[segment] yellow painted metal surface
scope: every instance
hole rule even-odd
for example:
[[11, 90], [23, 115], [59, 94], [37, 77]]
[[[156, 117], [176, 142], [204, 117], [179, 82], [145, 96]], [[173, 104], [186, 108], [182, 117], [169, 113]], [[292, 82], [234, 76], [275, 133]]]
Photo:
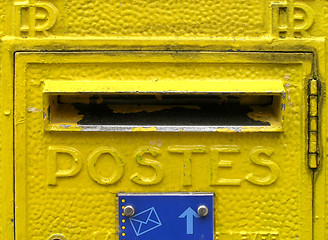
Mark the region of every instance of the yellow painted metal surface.
[[[16, 237], [29, 239], [37, 236], [48, 238], [53, 233], [61, 234], [68, 239], [77, 239], [82, 235], [91, 240], [101, 232], [117, 239], [116, 196], [117, 192], [215, 192], [215, 222], [216, 236], [221, 240], [245, 235], [278, 237], [282, 239], [311, 238], [312, 219], [312, 176], [307, 164], [306, 124], [307, 112], [303, 107], [306, 106], [308, 77], [312, 74], [312, 54], [242, 53], [229, 53], [127, 52], [77, 53], [15, 53], [15, 171]], [[265, 126], [227, 126], [218, 132], [206, 132], [201, 128], [195, 132], [173, 131], [156, 132], [159, 126], [136, 126], [123, 132], [103, 130], [97, 125], [92, 126], [96, 129], [84, 131], [86, 126], [69, 117], [60, 118], [53, 124], [49, 119], [49, 115], [62, 113], [65, 109], [52, 112], [53, 98], [48, 99], [49, 93], [56, 94], [74, 93], [78, 95], [104, 93], [127, 92], [138, 95], [143, 87], [145, 92], [165, 93], [186, 92], [190, 95], [204, 93], [226, 93], [227, 89], [223, 85], [237, 86], [235, 94], [243, 92], [259, 95], [270, 91], [261, 89], [267, 82], [281, 86], [279, 94], [280, 104], [272, 107], [284, 117], [277, 119], [281, 128], [278, 132], [271, 124]], [[188, 83], [198, 86], [206, 85], [209, 81], [215, 88], [191, 89]], [[285, 225], [283, 220], [291, 217], [291, 225]], [[70, 105], [67, 113], [74, 113], [74, 105]]]
[[[0, 240], [70, 240], [74, 239], [99, 240], [119, 240], [117, 193], [156, 193], [201, 192], [214, 193], [214, 240], [292, 240], [328, 240], [327, 210], [326, 119], [326, 44], [328, 17], [328, 2], [323, 0], [278, 1], [262, 0], [247, 1], [237, 0], [210, 1], [206, 0], [163, 1], [135, 0], [110, 1], [100, 0], [12, 0], [0, 2], [1, 93], [0, 98], [0, 192]], [[211, 115], [218, 122], [206, 122]]]

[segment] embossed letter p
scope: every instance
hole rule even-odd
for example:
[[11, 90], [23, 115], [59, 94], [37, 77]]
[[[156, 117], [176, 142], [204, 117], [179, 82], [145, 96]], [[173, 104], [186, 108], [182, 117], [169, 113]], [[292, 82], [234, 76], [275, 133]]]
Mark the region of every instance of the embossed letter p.
[[302, 38], [312, 36], [308, 32], [314, 22], [314, 12], [312, 8], [308, 5], [304, 3], [295, 3], [292, 1], [288, 1], [286, 2], [274, 2], [271, 4], [272, 8], [272, 33], [274, 37], [287, 38]]
[[[47, 159], [47, 177], [48, 185], [57, 185], [57, 178], [60, 177], [70, 177], [74, 176], [81, 170], [82, 166], [82, 159], [81, 155], [79, 151], [73, 148], [64, 146], [49, 146], [48, 148]], [[67, 154], [71, 156], [72, 158], [71, 165], [69, 168], [63, 169], [58, 169], [57, 162], [57, 158], [59, 154]]]
[[57, 8], [52, 4], [48, 2], [35, 2], [32, 0], [28, 1], [20, 2], [15, 2], [14, 4], [16, 8], [15, 23], [16, 21], [16, 35], [19, 36], [22, 34], [28, 34], [29, 37], [35, 37], [37, 32], [42, 33], [46, 36], [48, 35], [47, 31], [53, 27], [56, 22]]

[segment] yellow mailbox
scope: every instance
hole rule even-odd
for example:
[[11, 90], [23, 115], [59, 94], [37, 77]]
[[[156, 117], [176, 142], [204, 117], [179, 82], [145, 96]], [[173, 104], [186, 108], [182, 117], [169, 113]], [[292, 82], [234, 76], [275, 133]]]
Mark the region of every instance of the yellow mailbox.
[[131, 0], [116, 1], [13, 0], [0, 2], [1, 51], [1, 176], [0, 240], [147, 240], [151, 239], [192, 240], [322, 240], [327, 239], [326, 216], [326, 110], [325, 86], [326, 72], [326, 38], [327, 4], [323, 1], [249, 1], [233, 0], [213, 1], [203, 0], [167, 1]]

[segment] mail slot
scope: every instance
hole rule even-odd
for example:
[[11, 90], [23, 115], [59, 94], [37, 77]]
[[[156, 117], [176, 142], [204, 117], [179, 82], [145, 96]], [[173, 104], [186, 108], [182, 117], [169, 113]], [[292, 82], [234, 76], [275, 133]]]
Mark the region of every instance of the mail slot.
[[127, 131], [153, 127], [157, 131], [219, 131], [227, 128], [256, 127], [268, 127], [268, 130], [279, 130], [282, 126], [282, 93], [274, 95], [251, 95], [243, 94], [235, 95], [231, 94], [205, 93], [179, 93], [171, 93], [159, 92], [155, 94], [148, 93], [124, 94], [100, 94], [92, 95], [88, 94], [78, 95], [48, 95], [48, 102], [49, 106], [45, 106], [49, 116], [48, 128], [53, 130], [59, 127], [63, 128], [76, 124], [84, 131]]
[[[83, 239], [98, 240], [199, 239], [203, 236], [205, 240], [260, 239], [312, 239], [313, 190], [312, 173], [308, 166], [309, 155], [308, 146], [315, 150], [317, 135], [313, 130], [309, 136], [308, 131], [318, 124], [311, 108], [315, 105], [315, 96], [311, 90], [315, 85], [314, 56], [310, 52], [229, 52], [207, 51], [125, 51], [71, 52], [15, 52], [15, 89], [14, 130], [15, 143], [15, 230], [17, 239]], [[314, 164], [317, 157], [314, 150], [311, 155]]]

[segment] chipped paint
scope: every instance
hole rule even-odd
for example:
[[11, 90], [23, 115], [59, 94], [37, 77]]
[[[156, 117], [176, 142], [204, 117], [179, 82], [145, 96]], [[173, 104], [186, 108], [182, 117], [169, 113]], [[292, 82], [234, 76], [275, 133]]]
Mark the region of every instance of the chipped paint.
[[281, 110], [285, 110], [285, 104], [282, 104], [281, 106]]
[[49, 124], [46, 130], [53, 131], [83, 131], [83, 127], [82, 127], [78, 125], [62, 124], [51, 124], [50, 126]]
[[135, 127], [137, 128], [132, 128], [132, 132], [152, 132], [157, 131], [157, 128], [155, 127]]
[[34, 107], [29, 107], [28, 110], [28, 112], [33, 113], [38, 112], [42, 112], [42, 110], [40, 109], [38, 109]]
[[231, 127], [219, 128], [215, 130], [218, 132], [241, 132], [241, 127], [239, 126], [233, 126], [235, 127]]
[[254, 120], [263, 122], [270, 123], [271, 126], [276, 125], [282, 125], [282, 121], [279, 121], [272, 111], [268, 111], [268, 109], [264, 107], [258, 106], [252, 106], [250, 107], [254, 110], [252, 112], [248, 113], [248, 116]]
[[70, 125], [61, 124], [61, 125], [58, 126], [64, 128], [68, 129], [68, 128], [72, 126]]
[[[253, 131], [260, 132], [268, 132], [268, 129], [266, 127], [262, 127], [260, 126], [256, 127], [242, 126], [241, 128], [241, 132], [255, 132]], [[283, 125], [274, 125], [270, 126], [271, 130], [271, 132], [283, 132]]]
[[285, 91], [282, 95], [282, 99], [286, 99], [286, 93]]

